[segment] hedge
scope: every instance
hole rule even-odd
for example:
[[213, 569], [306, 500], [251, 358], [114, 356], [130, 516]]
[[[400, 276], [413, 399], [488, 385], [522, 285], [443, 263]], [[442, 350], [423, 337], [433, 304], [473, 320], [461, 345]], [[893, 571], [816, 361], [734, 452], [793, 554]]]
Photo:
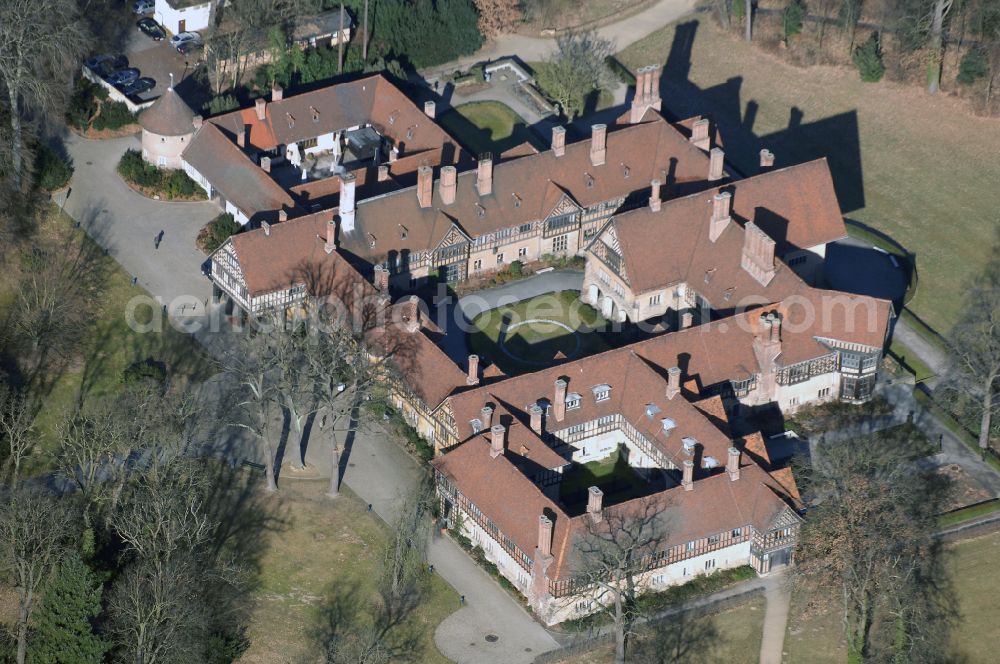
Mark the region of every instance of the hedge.
[[637, 84], [634, 74], [613, 55], [610, 55], [605, 58], [605, 64], [613, 74], [615, 74], [626, 86], [633, 87]]
[[206, 225], [201, 238], [204, 250], [208, 253], [212, 253], [220, 246], [231, 236], [237, 233], [241, 230], [240, 224], [236, 222], [232, 214], [223, 212]]
[[122, 102], [110, 101], [104, 100], [100, 105], [100, 111], [97, 117], [93, 118], [92, 125], [95, 130], [115, 130], [136, 122], [136, 115], [131, 112], [126, 104]]
[[187, 199], [198, 198], [205, 198], [204, 191], [183, 170], [163, 169], [146, 162], [138, 150], [127, 150], [123, 156], [118, 166], [118, 172], [127, 182], [150, 191], [167, 199], [183, 198]]
[[36, 160], [37, 181], [40, 188], [46, 191], [53, 191], [61, 188], [68, 183], [73, 173], [73, 167], [59, 154], [45, 145], [39, 145]]

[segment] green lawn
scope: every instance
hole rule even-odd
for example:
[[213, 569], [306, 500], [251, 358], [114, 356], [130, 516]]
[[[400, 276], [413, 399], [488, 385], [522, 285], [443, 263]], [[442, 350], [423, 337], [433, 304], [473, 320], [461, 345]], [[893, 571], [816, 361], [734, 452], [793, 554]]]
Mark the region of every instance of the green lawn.
[[618, 502], [640, 494], [649, 488], [648, 483], [639, 476], [618, 449], [611, 455], [604, 459], [574, 466], [566, 472], [560, 484], [560, 498], [576, 503], [586, 502], [586, 490], [593, 485], [605, 491], [605, 503]]
[[[329, 621], [334, 607], [344, 607], [352, 614], [366, 614], [377, 602], [375, 583], [388, 528], [347, 489], [337, 501], [325, 497], [326, 482], [287, 480], [275, 500], [279, 502], [279, 512], [287, 518], [284, 527], [265, 533], [266, 549], [261, 562], [260, 584], [254, 593], [255, 607], [248, 635], [250, 647], [239, 661], [244, 664], [281, 662], [318, 661], [323, 637], [330, 633]], [[438, 575], [430, 579], [430, 592], [420, 605], [381, 641], [386, 647], [412, 639], [416, 641], [405, 657], [399, 656], [392, 660], [436, 664], [449, 662], [434, 647], [433, 635], [438, 623], [460, 607], [457, 595]]]
[[442, 114], [438, 119], [439, 123], [463, 145], [477, 155], [488, 151], [496, 155], [528, 141], [538, 148], [540, 142], [520, 116], [509, 107], [499, 102], [491, 101], [464, 103]]
[[[603, 329], [607, 322], [595, 309], [581, 302], [577, 291], [563, 291], [559, 293], [551, 293], [482, 313], [472, 321], [476, 329], [469, 336], [469, 345], [473, 352], [496, 364], [509, 375], [535, 371], [551, 363], [559, 353], [571, 358], [587, 356], [608, 349], [609, 345], [598, 330]], [[545, 321], [559, 321], [576, 332], [572, 333], [560, 326]], [[501, 336], [507, 353], [500, 346]]]
[[889, 350], [890, 355], [894, 358], [908, 371], [914, 375], [917, 382], [921, 382], [933, 377], [937, 374], [928, 366], [914, 353], [909, 348], [896, 338], [893, 338]]
[[944, 94], [931, 98], [918, 88], [891, 83], [865, 84], [853, 69], [832, 67], [796, 68], [733, 36], [723, 35], [706, 17], [668, 26], [622, 51], [617, 57], [628, 67], [665, 62], [662, 94], [666, 110], [681, 118], [708, 113], [720, 126], [728, 158], [749, 175], [757, 171], [758, 151], [765, 146], [776, 154], [778, 167], [827, 156], [844, 214], [888, 235], [915, 256], [920, 284], [908, 306], [940, 333], [946, 333], [957, 319], [968, 280], [982, 269], [994, 245], [996, 226], [995, 182], [1000, 181], [1000, 160], [994, 158], [1000, 145], [1000, 122], [970, 115], [963, 102]]

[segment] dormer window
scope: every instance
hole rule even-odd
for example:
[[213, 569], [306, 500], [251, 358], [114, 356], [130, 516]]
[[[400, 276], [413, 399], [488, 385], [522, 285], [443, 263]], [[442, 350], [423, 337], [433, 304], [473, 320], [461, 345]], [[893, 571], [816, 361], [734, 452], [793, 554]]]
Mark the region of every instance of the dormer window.
[[651, 403], [647, 404], [645, 409], [646, 417], [651, 420], [658, 414], [661, 412], [660, 407], [655, 404]]
[[390, 125], [394, 125], [394, 124], [399, 112], [397, 109], [390, 114], [388, 121]]
[[566, 406], [567, 410], [572, 410], [580, 408], [582, 398], [580, 394], [575, 392], [573, 393], [569, 393], [566, 398]]
[[682, 445], [684, 453], [691, 456], [694, 452], [698, 442], [695, 438], [691, 437], [683, 437], [682, 440]]
[[480, 219], [481, 218], [485, 217], [486, 213], [486, 211], [484, 207], [478, 204], [476, 206], [477, 215]]
[[629, 166], [623, 164], [623, 178], [627, 179], [630, 177], [631, 171]]
[[286, 113], [286, 118], [289, 129], [290, 128], [294, 127], [295, 119], [290, 113]]
[[663, 417], [661, 421], [662, 430], [666, 433], [668, 433], [676, 428], [676, 423], [673, 419], [668, 417]]
[[408, 229], [400, 223], [399, 228], [399, 233], [400, 239], [407, 239], [408, 235]]
[[602, 384], [596, 386], [592, 388], [596, 403], [597, 402], [601, 402], [609, 399], [610, 395], [611, 387], [606, 384]]
[[715, 267], [705, 271], [704, 279], [704, 283], [709, 284], [714, 276], [716, 269]]
[[408, 140], [412, 140], [414, 135], [414, 127], [411, 127], [407, 129], [406, 137]]
[[481, 432], [483, 427], [481, 420], [477, 418], [470, 421], [470, 425], [472, 429], [473, 434], [477, 434]]
[[594, 178], [588, 173], [586, 174], [585, 175], [585, 182], [586, 186], [588, 189], [592, 189], [594, 185]]
[[715, 468], [719, 466], [718, 460], [711, 456], [706, 456], [703, 461], [704, 468], [709, 469]]
[[319, 112], [315, 107], [311, 106], [309, 108], [312, 116], [312, 120], [314, 123], [318, 122], [319, 118]]
[[368, 237], [368, 241], [369, 245], [370, 248], [374, 248], [376, 245], [376, 237], [373, 235], [369, 233], [367, 237]]
[[515, 208], [519, 208], [521, 205], [521, 199], [516, 193], [512, 193], [512, 195], [513, 203]]

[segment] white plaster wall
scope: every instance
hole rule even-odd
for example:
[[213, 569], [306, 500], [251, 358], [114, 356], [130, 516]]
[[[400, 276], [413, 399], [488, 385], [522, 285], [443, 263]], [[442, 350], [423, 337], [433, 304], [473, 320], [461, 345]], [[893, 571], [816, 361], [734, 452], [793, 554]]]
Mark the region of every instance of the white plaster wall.
[[[839, 375], [836, 371], [812, 378], [806, 381], [792, 385], [778, 385], [775, 394], [775, 399], [783, 413], [789, 413], [794, 412], [800, 407], [809, 403], [819, 403], [836, 399], [839, 392]], [[819, 391], [825, 388], [829, 388], [829, 393], [826, 397], [820, 398]], [[792, 399], [798, 399], [798, 403], [792, 404]]]
[[179, 27], [179, 21], [186, 20], [185, 31], [196, 31], [208, 29], [210, 23], [212, 3], [208, 2], [190, 7], [179, 9], [172, 8], [166, 0], [156, 0], [154, 10], [154, 17], [158, 23], [170, 32], [176, 34], [181, 31]]
[[231, 202], [227, 200], [225, 204], [225, 211], [231, 214], [238, 223], [245, 226], [248, 222], [249, 218]]
[[474, 544], [478, 544], [483, 550], [487, 559], [496, 564], [499, 571], [523, 594], [527, 596], [530, 583], [529, 573], [494, 539], [469, 515], [462, 511], [463, 532]]
[[142, 129], [142, 153], [145, 160], [149, 163], [163, 168], [178, 169], [184, 167], [180, 156], [190, 141], [193, 133], [181, 136], [160, 136]]
[[198, 171], [186, 161], [182, 161], [183, 170], [200, 186], [205, 190], [206, 194], [210, 199], [213, 195], [213, 190], [209, 181]]
[[572, 460], [577, 463], [584, 463], [604, 459], [615, 451], [619, 444], [626, 442], [625, 436], [620, 431], [611, 431], [572, 444], [578, 450], [573, 453]]

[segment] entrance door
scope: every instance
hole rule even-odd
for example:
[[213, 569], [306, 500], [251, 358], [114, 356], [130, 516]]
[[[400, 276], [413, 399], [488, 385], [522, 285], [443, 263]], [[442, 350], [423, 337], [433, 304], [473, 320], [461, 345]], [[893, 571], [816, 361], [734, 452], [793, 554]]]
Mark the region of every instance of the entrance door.
[[180, 19], [178, 22], [178, 33], [181, 33], [186, 31], [186, 19]]
[[790, 560], [791, 548], [781, 549], [782, 550], [775, 551], [770, 554], [771, 568], [772, 569], [789, 564]]
[[447, 283], [454, 283], [459, 281], [464, 277], [461, 263], [455, 263], [442, 266], [441, 273]]

